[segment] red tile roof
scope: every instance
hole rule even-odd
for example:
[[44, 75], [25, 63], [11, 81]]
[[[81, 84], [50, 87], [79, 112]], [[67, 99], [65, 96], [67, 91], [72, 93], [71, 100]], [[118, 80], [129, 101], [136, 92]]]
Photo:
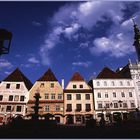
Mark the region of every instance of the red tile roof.
[[124, 78], [122, 75], [113, 71], [107, 67], [105, 67], [98, 75], [96, 78], [99, 79], [117, 79]]
[[43, 76], [38, 79], [37, 81], [58, 81], [55, 76], [53, 72], [52, 72], [50, 68], [49, 68], [47, 72], [45, 72]]
[[72, 77], [70, 81], [84, 81], [84, 78], [79, 74], [81, 73], [75, 72]]
[[10, 75], [6, 77], [3, 81], [12, 82], [24, 82], [26, 87], [27, 87], [28, 91], [32, 86], [32, 84], [30, 80], [29, 80], [18, 68], [14, 70]]

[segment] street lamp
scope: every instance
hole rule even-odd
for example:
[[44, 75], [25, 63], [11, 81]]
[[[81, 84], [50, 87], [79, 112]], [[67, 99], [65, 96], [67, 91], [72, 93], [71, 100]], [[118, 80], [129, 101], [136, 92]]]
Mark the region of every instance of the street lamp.
[[11, 42], [12, 38], [12, 33], [4, 29], [0, 29], [0, 56], [3, 54], [8, 54], [10, 49]]

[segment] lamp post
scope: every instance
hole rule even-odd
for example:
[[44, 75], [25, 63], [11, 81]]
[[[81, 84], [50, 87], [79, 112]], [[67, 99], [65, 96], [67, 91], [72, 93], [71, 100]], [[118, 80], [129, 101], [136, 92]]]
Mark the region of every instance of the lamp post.
[[12, 33], [4, 29], [0, 29], [0, 56], [3, 54], [8, 54], [10, 49], [11, 42], [12, 38]]

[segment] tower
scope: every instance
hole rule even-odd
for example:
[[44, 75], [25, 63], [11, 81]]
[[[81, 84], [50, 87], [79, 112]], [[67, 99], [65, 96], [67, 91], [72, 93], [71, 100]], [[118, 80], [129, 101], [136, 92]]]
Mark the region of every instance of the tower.
[[140, 32], [137, 25], [136, 24], [133, 18], [134, 28], [134, 34], [135, 32], [134, 39], [134, 44], [133, 44], [135, 47], [137, 54], [139, 63], [140, 61]]

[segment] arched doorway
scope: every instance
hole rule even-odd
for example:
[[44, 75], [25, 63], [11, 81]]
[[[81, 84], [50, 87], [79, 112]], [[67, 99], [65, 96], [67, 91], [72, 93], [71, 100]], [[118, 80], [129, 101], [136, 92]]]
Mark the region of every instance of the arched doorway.
[[67, 115], [66, 119], [66, 123], [69, 124], [73, 124], [74, 122], [74, 116], [72, 115]]
[[119, 120], [119, 123], [122, 119], [121, 113], [119, 112], [114, 112], [113, 115], [113, 121], [118, 122]]

